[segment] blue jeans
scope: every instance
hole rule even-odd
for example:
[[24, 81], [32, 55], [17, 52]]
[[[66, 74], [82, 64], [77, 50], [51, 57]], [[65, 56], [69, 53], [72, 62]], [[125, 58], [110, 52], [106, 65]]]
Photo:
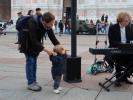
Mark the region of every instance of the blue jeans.
[[37, 56], [33, 56], [28, 54], [25, 54], [26, 60], [26, 77], [28, 81], [28, 85], [31, 84], [36, 81], [36, 77], [37, 65], [37, 60], [38, 54]]

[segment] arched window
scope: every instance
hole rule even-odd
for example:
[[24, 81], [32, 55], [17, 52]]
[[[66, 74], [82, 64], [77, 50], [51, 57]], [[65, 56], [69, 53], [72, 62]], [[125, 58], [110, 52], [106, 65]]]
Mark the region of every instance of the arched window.
[[61, 2], [61, 0], [53, 0], [54, 2], [54, 4], [60, 4]]
[[80, 4], [84, 4], [85, 2], [85, 0], [79, 0], [78, 4], [79, 3]]

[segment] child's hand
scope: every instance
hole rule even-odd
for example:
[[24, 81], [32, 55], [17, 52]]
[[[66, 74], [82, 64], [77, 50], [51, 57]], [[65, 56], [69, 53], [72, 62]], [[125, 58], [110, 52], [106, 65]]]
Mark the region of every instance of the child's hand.
[[69, 51], [71, 50], [65, 49], [65, 53], [66, 55], [68, 50]]
[[54, 52], [53, 51], [53, 56], [56, 56], [58, 54]]
[[53, 53], [53, 52], [45, 48], [44, 48], [43, 52], [44, 50], [48, 55], [52, 55]]

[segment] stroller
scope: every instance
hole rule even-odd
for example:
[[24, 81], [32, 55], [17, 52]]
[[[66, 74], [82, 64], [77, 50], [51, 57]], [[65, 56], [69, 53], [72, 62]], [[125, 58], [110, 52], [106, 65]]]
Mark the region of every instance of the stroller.
[[2, 34], [6, 35], [6, 31], [5, 33], [3, 28], [0, 28], [0, 38]]
[[[95, 75], [99, 73], [107, 72], [112, 73], [113, 72], [113, 68], [114, 67], [110, 66], [110, 64], [108, 64], [107, 60], [106, 62], [105, 56], [102, 60], [98, 60], [97, 56], [95, 53], [94, 63], [90, 66], [88, 68], [87, 73], [91, 73], [91, 74]], [[99, 36], [101, 36], [99, 29], [98, 31], [98, 26], [96, 29], [97, 29], [96, 39], [95, 48], [98, 48], [98, 44], [101, 42], [103, 42], [105, 46], [104, 48], [107, 48], [107, 38], [108, 40], [107, 36], [108, 38], [107, 32], [107, 28], [106, 28], [105, 32], [104, 36], [105, 34], [105, 39], [106, 40], [102, 41], [99, 40]]]

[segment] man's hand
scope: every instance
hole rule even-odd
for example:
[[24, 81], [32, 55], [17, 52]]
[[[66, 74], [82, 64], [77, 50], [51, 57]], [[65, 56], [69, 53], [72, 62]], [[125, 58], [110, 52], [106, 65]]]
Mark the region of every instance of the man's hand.
[[53, 52], [45, 48], [44, 48], [43, 52], [44, 51], [49, 55], [53, 55]]

